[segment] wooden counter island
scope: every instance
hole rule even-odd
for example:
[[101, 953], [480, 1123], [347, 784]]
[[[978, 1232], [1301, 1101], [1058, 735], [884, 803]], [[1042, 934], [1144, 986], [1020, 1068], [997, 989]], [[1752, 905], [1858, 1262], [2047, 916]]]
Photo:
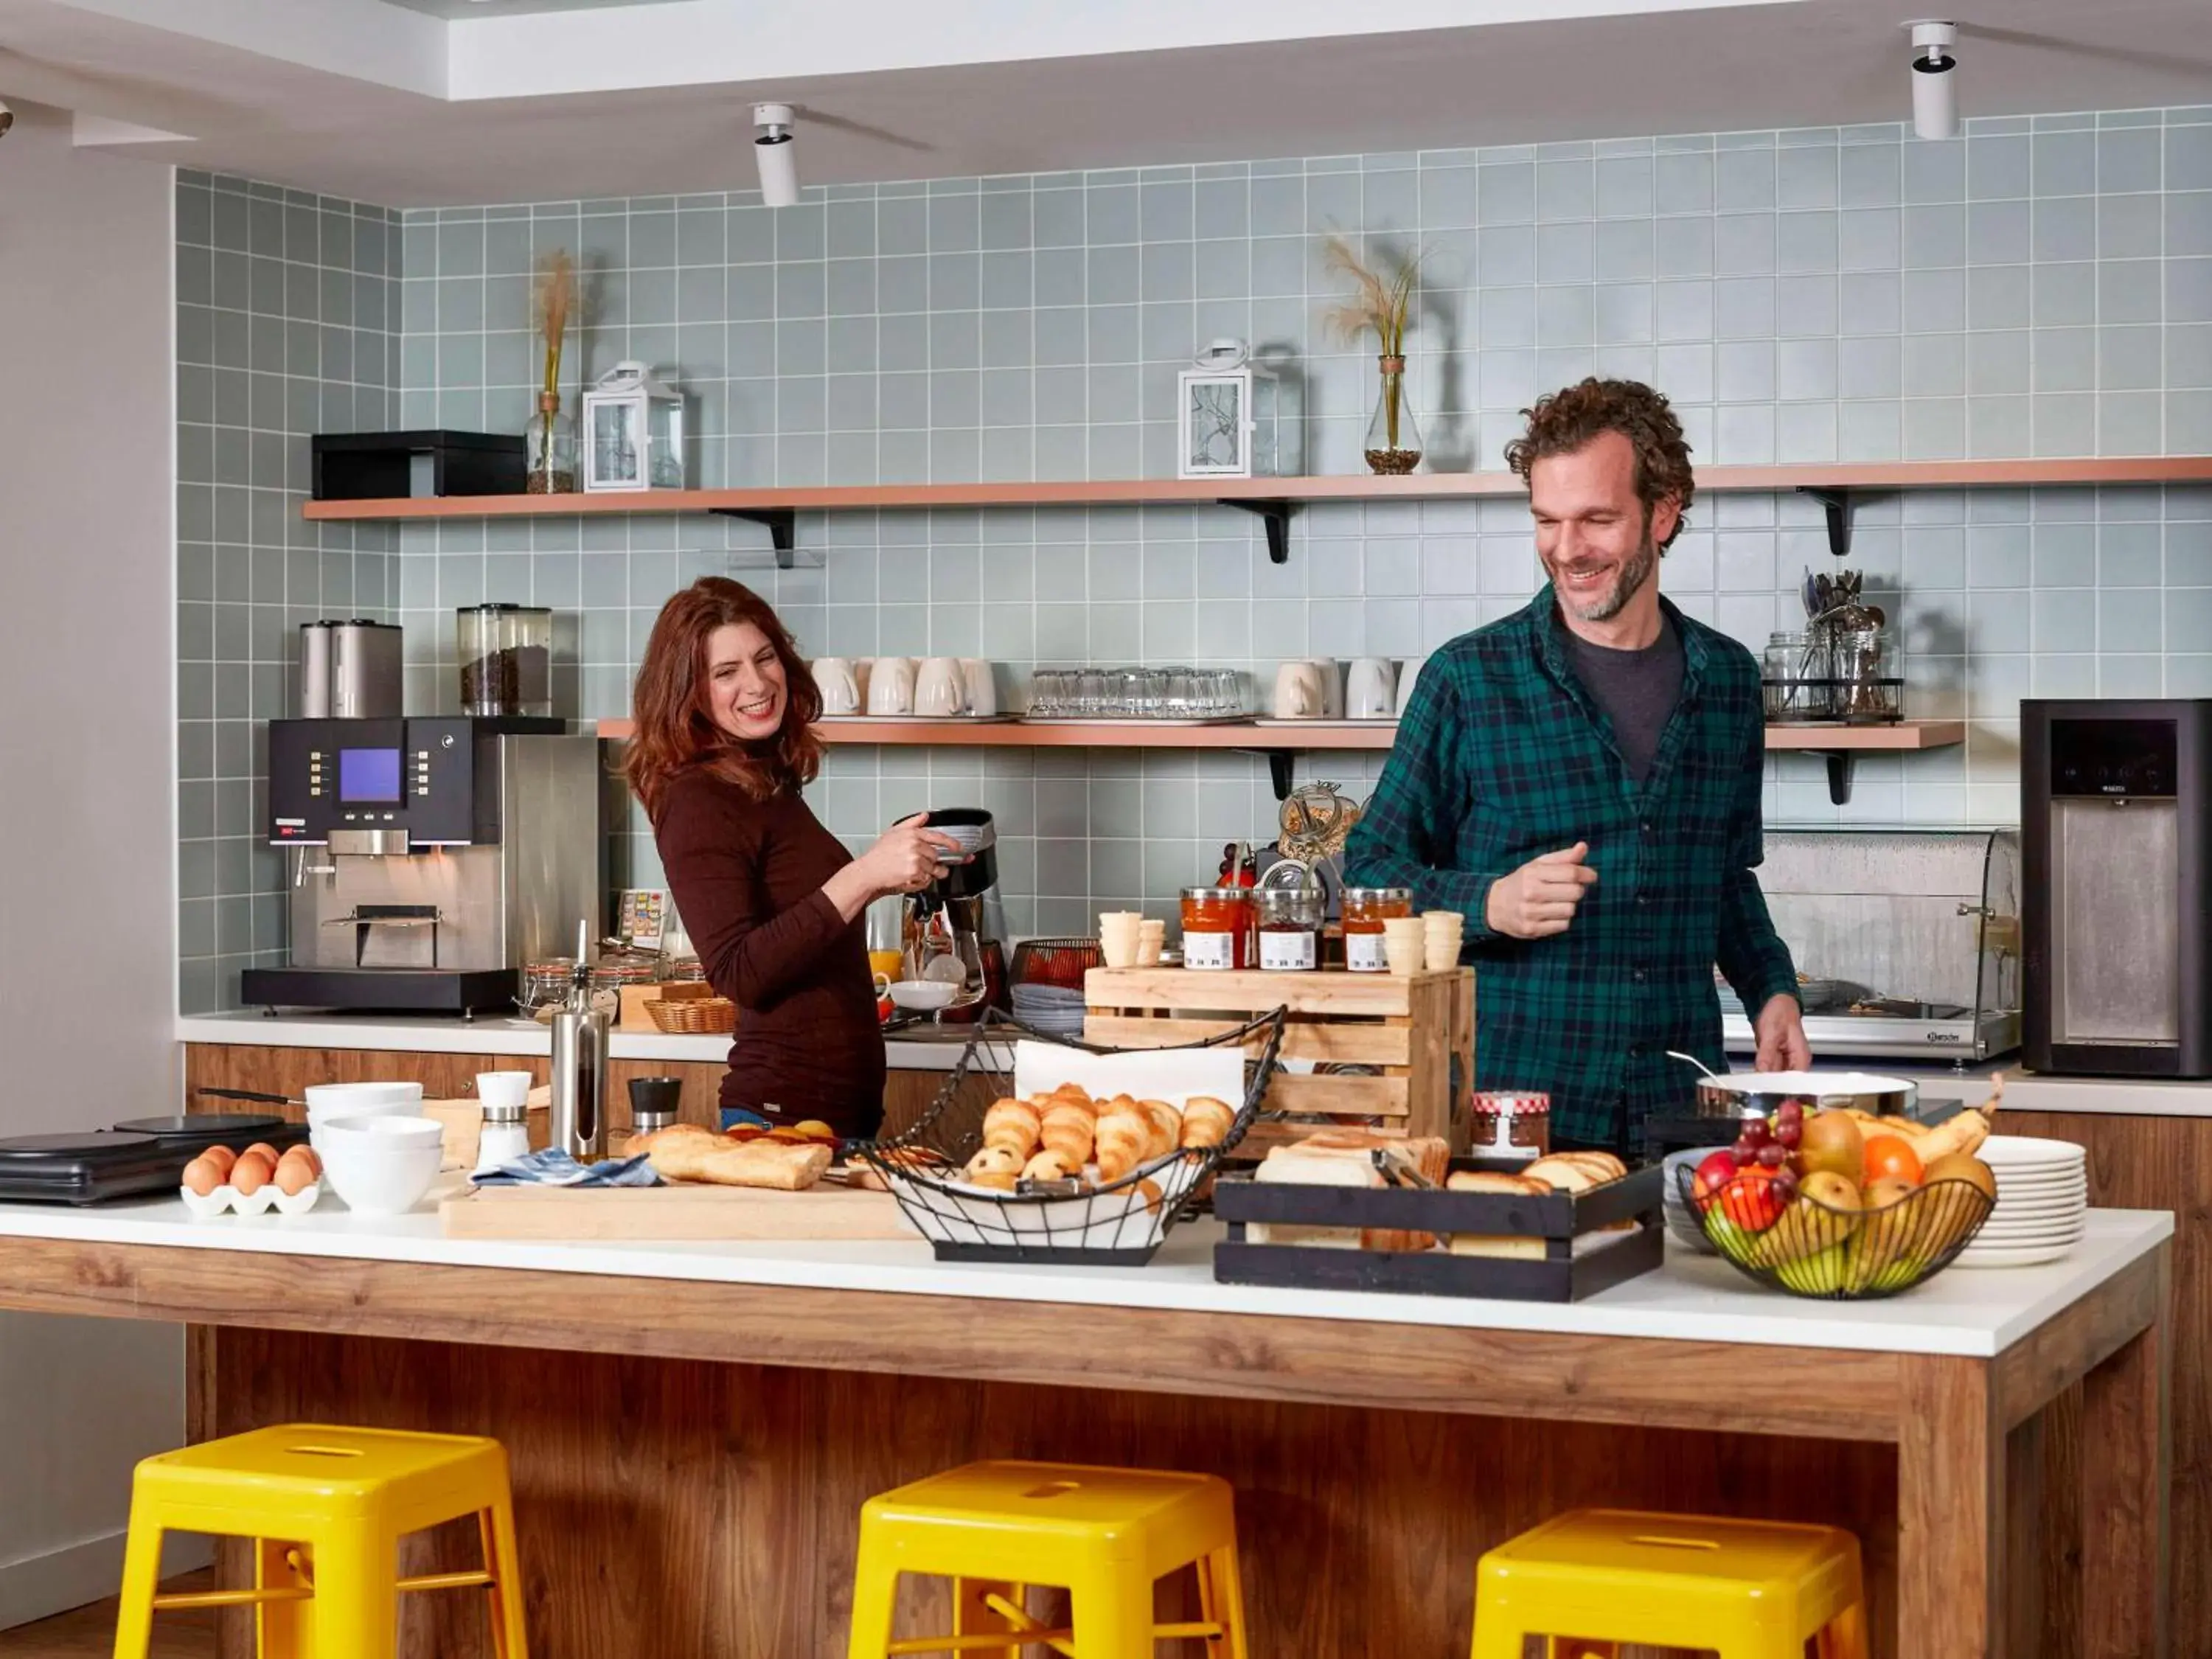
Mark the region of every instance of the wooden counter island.
[[[193, 1222], [173, 1200], [74, 1211], [0, 1206], [0, 1305], [24, 1310], [166, 1320], [211, 1328], [192, 1381], [196, 1437], [298, 1419], [495, 1434], [513, 1454], [533, 1652], [832, 1659], [843, 1654], [859, 1505], [871, 1492], [978, 1455], [1020, 1455], [1217, 1472], [1236, 1486], [1255, 1657], [1441, 1659], [1468, 1650], [1475, 1559], [1490, 1545], [1569, 1505], [1602, 1503], [1834, 1522], [1865, 1545], [1878, 1655], [2156, 1655], [2165, 1652], [2168, 1215], [2100, 1211], [2075, 1257], [2044, 1269], [1947, 1274], [1902, 1298], [1857, 1304], [1802, 1302], [1759, 1290], [1714, 1260], [1688, 1257], [1576, 1306], [1267, 1291], [1212, 1281], [1212, 1224], [1186, 1225], [1147, 1269], [939, 1265], [919, 1243], [781, 1245], [556, 1244], [444, 1239], [433, 1213], [374, 1221], [328, 1200], [306, 1218]], [[489, 1650], [475, 1598], [409, 1597], [404, 1650], [471, 1656]], [[410, 1571], [474, 1565], [459, 1528], [410, 1545]], [[902, 1622], [918, 1630], [943, 1604], [916, 1586]]]

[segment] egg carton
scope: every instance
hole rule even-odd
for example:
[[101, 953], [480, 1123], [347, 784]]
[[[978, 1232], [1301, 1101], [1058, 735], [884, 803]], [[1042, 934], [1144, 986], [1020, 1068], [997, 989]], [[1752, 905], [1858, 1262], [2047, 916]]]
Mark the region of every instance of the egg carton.
[[299, 1216], [313, 1210], [320, 1197], [324, 1182], [317, 1179], [294, 1194], [283, 1194], [272, 1180], [249, 1194], [242, 1194], [229, 1184], [220, 1185], [204, 1196], [180, 1186], [179, 1195], [194, 1218], [212, 1218], [231, 1212], [245, 1217], [259, 1217], [273, 1208], [284, 1216]]

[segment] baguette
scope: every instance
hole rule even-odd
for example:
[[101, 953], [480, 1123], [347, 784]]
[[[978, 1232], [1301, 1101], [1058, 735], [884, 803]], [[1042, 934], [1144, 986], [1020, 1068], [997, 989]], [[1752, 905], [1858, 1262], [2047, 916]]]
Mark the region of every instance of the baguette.
[[678, 1136], [672, 1130], [654, 1137], [648, 1152], [653, 1169], [665, 1179], [788, 1191], [801, 1191], [817, 1182], [831, 1163], [831, 1150], [826, 1144], [794, 1145], [762, 1140], [738, 1145], [704, 1131], [690, 1136]]

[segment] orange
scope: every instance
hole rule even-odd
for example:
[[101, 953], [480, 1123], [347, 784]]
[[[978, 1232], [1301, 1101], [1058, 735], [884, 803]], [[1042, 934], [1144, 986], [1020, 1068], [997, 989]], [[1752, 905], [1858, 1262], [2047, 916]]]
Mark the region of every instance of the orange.
[[1899, 1136], [1879, 1134], [1869, 1138], [1864, 1144], [1864, 1167], [1868, 1182], [1886, 1178], [1903, 1181], [1917, 1186], [1924, 1177], [1921, 1162], [1909, 1142]]

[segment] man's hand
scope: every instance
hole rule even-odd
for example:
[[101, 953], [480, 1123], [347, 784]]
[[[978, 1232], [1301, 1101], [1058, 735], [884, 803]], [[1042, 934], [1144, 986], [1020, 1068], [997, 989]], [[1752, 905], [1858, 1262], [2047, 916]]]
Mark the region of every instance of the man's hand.
[[1801, 1007], [1796, 998], [1784, 993], [1771, 997], [1759, 1012], [1754, 1022], [1756, 1048], [1754, 1069], [1759, 1072], [1802, 1071], [1810, 1068], [1811, 1058], [1802, 1027]]
[[1584, 862], [1589, 848], [1584, 842], [1571, 848], [1540, 856], [1493, 883], [1486, 899], [1485, 916], [1489, 927], [1500, 933], [1522, 939], [1536, 939], [1565, 932], [1586, 890], [1599, 878]]

